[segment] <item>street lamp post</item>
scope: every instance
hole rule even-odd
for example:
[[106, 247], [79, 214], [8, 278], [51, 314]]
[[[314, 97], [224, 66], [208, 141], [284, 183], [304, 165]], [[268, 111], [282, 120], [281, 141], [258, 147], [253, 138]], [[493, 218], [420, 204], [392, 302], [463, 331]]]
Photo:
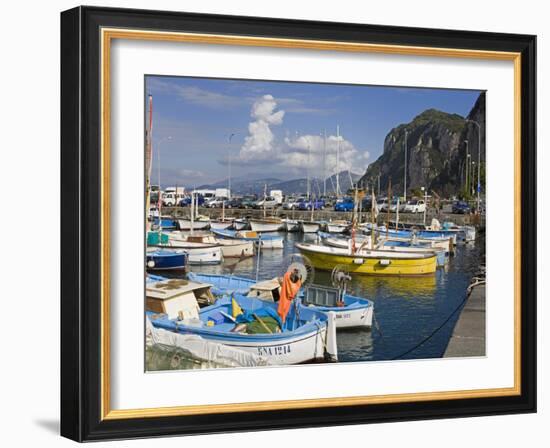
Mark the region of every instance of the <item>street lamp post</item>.
[[477, 174], [477, 212], [479, 215], [480, 205], [480, 191], [481, 187], [480, 180], [480, 170], [481, 164], [480, 160], [481, 150], [481, 127], [479, 123], [473, 120], [467, 118], [466, 122], [468, 122], [472, 123], [476, 125], [478, 130], [478, 151]]

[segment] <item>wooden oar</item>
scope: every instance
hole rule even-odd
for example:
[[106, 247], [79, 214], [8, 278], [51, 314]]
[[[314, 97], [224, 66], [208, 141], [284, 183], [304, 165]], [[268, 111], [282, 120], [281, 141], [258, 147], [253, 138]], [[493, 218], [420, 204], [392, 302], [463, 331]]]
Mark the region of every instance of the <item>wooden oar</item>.
[[261, 320], [259, 316], [258, 316], [254, 313], [252, 313], [253, 317], [258, 320], [258, 321], [262, 326], [268, 333], [273, 334], [273, 333], [265, 323]]

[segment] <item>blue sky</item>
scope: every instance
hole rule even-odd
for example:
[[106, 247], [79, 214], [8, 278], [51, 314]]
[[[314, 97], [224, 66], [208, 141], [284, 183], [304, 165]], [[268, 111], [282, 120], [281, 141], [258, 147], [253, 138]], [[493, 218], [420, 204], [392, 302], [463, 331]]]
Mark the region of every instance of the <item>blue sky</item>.
[[[480, 93], [475, 91], [373, 86], [232, 80], [178, 77], [147, 76], [145, 93], [153, 95], [153, 134], [154, 152], [160, 150], [162, 185], [198, 185], [228, 178], [230, 157], [232, 178], [252, 178], [275, 177], [286, 180], [306, 176], [308, 169], [311, 176], [331, 175], [338, 170], [350, 169], [357, 173], [363, 173], [369, 163], [374, 162], [382, 152], [384, 139], [389, 131], [400, 124], [408, 122], [426, 109], [433, 108], [466, 116]], [[157, 173], [155, 153], [152, 172]], [[340, 128], [340, 138], [337, 137], [337, 124]], [[327, 138], [321, 137], [325, 130]]]

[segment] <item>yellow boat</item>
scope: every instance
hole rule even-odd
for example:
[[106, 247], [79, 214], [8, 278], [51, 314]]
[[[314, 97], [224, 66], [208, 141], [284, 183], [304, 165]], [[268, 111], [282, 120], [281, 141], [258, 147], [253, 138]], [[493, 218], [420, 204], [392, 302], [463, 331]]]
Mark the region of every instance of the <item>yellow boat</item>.
[[436, 273], [437, 259], [436, 254], [380, 251], [374, 250], [363, 250], [352, 255], [347, 249], [304, 243], [296, 243], [296, 247], [308, 258], [316, 269], [325, 270], [332, 270], [337, 265], [346, 265], [352, 273], [368, 275], [426, 275]]

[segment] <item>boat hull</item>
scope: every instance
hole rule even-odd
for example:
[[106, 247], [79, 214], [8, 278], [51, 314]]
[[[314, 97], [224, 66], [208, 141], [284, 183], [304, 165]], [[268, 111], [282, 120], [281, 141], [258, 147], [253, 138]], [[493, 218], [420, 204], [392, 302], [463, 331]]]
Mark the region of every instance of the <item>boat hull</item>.
[[320, 229], [320, 225], [319, 223], [309, 222], [302, 222], [300, 223], [301, 231], [304, 233], [317, 233]]
[[223, 260], [223, 256], [221, 247], [217, 245], [211, 245], [199, 243], [194, 243], [172, 239], [170, 239], [168, 243], [167, 247], [172, 248], [176, 248], [185, 251], [188, 255], [188, 264], [193, 265], [213, 265], [220, 264]]
[[247, 231], [241, 232], [225, 230], [221, 231], [213, 231], [213, 233], [220, 237], [232, 240], [241, 241], [249, 241], [253, 242], [257, 247], [260, 243], [262, 249], [282, 249], [284, 246], [283, 238], [279, 236], [262, 236], [258, 234], [254, 234], [254, 236], [247, 237]]
[[331, 271], [336, 265], [345, 265], [351, 273], [366, 275], [395, 275], [399, 276], [410, 275], [426, 275], [435, 273], [437, 266], [437, 258], [435, 254], [432, 256], [423, 256], [416, 258], [409, 257], [403, 258], [380, 256], [374, 256], [370, 257], [362, 254], [352, 255], [345, 254], [334, 247], [332, 253], [322, 252], [311, 248], [303, 244], [296, 244], [301, 253], [305, 254], [316, 269]]
[[188, 255], [183, 251], [174, 252], [168, 251], [153, 251], [146, 254], [146, 262], [147, 270], [153, 271], [164, 270], [184, 270], [188, 262]]
[[224, 258], [239, 258], [243, 256], [248, 257], [254, 255], [254, 243], [251, 241], [247, 241], [229, 240], [217, 239], [218, 243], [220, 244], [222, 253]]
[[362, 308], [354, 310], [340, 311], [334, 311], [336, 322], [336, 328], [339, 329], [364, 328], [372, 328], [373, 316], [373, 308], [371, 305], [370, 307]]
[[238, 231], [241, 230], [245, 230], [248, 226], [248, 222], [246, 221], [239, 220], [235, 220], [233, 224], [234, 229]]
[[[204, 230], [208, 229], [210, 225], [210, 221], [194, 221], [192, 226], [193, 230]], [[178, 219], [177, 222], [179, 230], [185, 230], [183, 231], [191, 230], [191, 222], [190, 220], [182, 219]]]
[[333, 224], [327, 223], [327, 232], [332, 233], [343, 233], [347, 230], [348, 226], [347, 225]]
[[299, 221], [295, 220], [286, 220], [284, 224], [286, 232], [296, 232], [300, 230], [300, 225]]
[[233, 221], [211, 221], [210, 224], [210, 228], [216, 230], [221, 230], [228, 229], [233, 225]]
[[[267, 334], [242, 334], [230, 331], [234, 324], [224, 323], [212, 327], [204, 326], [193, 326], [175, 322], [165, 317], [150, 320], [155, 327], [161, 328], [181, 334], [194, 334], [206, 340], [218, 343], [250, 353], [258, 355], [267, 360], [269, 364], [280, 365], [299, 364], [319, 360], [324, 360], [327, 352], [330, 357], [337, 358], [337, 349], [335, 343], [334, 322], [333, 318], [311, 310], [300, 310], [304, 324], [291, 331], [285, 330], [284, 332]], [[214, 305], [201, 309], [200, 318], [204, 323], [209, 314], [224, 310], [229, 313], [227, 306], [231, 303], [227, 297], [219, 300]], [[276, 309], [276, 304], [267, 304], [260, 300], [236, 296], [240, 305], [253, 312], [267, 306]], [[292, 322], [292, 309], [287, 318], [288, 324]]]
[[275, 232], [279, 231], [279, 230], [283, 224], [282, 222], [266, 222], [262, 221], [250, 220], [250, 226], [252, 231], [259, 232]]

